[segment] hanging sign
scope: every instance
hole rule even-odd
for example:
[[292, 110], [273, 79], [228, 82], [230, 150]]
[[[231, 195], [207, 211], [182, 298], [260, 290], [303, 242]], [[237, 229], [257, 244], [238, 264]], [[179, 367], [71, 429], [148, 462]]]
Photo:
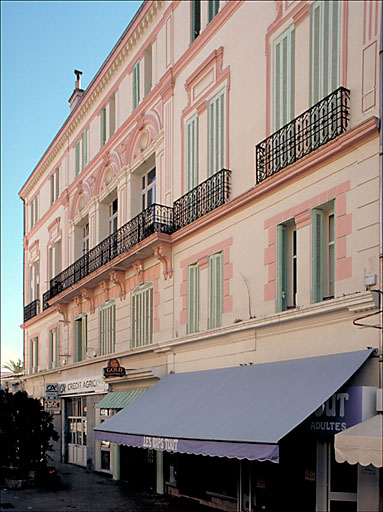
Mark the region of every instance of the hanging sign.
[[120, 363], [117, 358], [113, 358], [108, 361], [108, 365], [104, 369], [104, 378], [118, 377], [122, 377], [126, 375], [126, 371], [125, 368], [120, 365]]

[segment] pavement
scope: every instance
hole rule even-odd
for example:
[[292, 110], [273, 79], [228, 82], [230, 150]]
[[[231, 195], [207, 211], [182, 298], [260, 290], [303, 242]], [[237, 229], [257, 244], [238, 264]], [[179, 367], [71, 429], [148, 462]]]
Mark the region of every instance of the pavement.
[[192, 500], [146, 492], [137, 492], [129, 488], [128, 483], [115, 481], [108, 475], [100, 473], [89, 473], [83, 468], [73, 465], [54, 462], [59, 476], [58, 484], [53, 487], [38, 487], [31, 484], [20, 490], [11, 490], [6, 488], [5, 484], [1, 481], [1, 491], [0, 508], [1, 512], [8, 510], [12, 512], [149, 512], [204, 512], [212, 510]]

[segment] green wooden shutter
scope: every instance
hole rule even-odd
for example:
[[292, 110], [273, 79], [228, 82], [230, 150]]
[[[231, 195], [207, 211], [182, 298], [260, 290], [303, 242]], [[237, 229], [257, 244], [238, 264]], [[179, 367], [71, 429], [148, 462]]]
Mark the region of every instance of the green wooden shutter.
[[49, 332], [49, 369], [51, 369], [53, 365], [52, 363], [53, 361], [53, 332], [51, 329]]
[[223, 253], [217, 253], [209, 257], [209, 328], [215, 328], [220, 327], [222, 323], [223, 305]]
[[195, 264], [188, 267], [188, 323], [187, 330], [188, 334], [198, 332], [199, 328], [199, 265]]
[[218, 12], [219, 8], [219, 0], [209, 0], [208, 5], [208, 22], [210, 23], [214, 17], [215, 17]]
[[59, 180], [60, 176], [59, 169], [58, 167], [55, 172], [55, 186], [56, 200], [59, 196], [60, 192], [60, 184]]
[[34, 340], [34, 370], [36, 374], [38, 370], [38, 337], [35, 337]]
[[312, 213], [312, 299], [314, 303], [322, 301], [323, 297], [323, 212], [320, 210], [313, 210]]
[[78, 176], [80, 171], [80, 141], [77, 141], [75, 145], [75, 176]]
[[101, 148], [106, 142], [106, 111], [105, 107], [101, 109], [100, 118], [100, 123], [101, 137]]
[[50, 205], [52, 205], [55, 199], [55, 188], [54, 179], [54, 175], [52, 174], [50, 178]]
[[187, 126], [187, 139], [186, 143], [187, 147], [187, 192], [194, 188], [198, 185], [198, 117], [197, 115], [188, 121]]
[[82, 168], [83, 170], [86, 166], [87, 162], [87, 132], [86, 128], [83, 132], [82, 137]]
[[74, 357], [74, 362], [77, 362], [81, 360], [81, 319], [77, 319], [75, 320], [74, 339], [75, 344]]
[[87, 344], [87, 316], [83, 316], [81, 320], [81, 355], [83, 360], [87, 359], [86, 358]]
[[201, 5], [200, 0], [192, 0], [191, 7], [192, 11], [191, 16], [191, 40], [192, 42], [197, 38], [200, 33], [201, 27]]
[[60, 332], [59, 327], [56, 327], [55, 332], [56, 336], [55, 337], [55, 351], [54, 366], [57, 367], [59, 366], [59, 359], [60, 341]]
[[209, 103], [209, 177], [225, 167], [225, 91], [223, 90], [215, 96]]
[[32, 374], [33, 366], [33, 357], [34, 359], [33, 350], [33, 339], [30, 339], [29, 344], [29, 373]]
[[134, 65], [133, 70], [133, 110], [136, 109], [139, 104], [140, 98], [140, 76], [139, 78], [140, 70], [140, 62], [138, 59], [137, 61]]
[[295, 28], [292, 26], [286, 31], [275, 41], [274, 46], [274, 127], [275, 131], [288, 123], [294, 117], [295, 103]]
[[287, 230], [286, 226], [281, 224], [277, 226], [277, 298], [276, 296], [277, 304], [277, 312], [283, 311], [287, 309]]

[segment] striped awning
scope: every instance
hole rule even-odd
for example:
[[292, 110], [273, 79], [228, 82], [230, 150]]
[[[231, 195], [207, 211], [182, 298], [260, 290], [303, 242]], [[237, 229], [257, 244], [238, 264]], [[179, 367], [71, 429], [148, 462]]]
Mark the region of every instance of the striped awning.
[[143, 388], [139, 389], [134, 389], [126, 391], [116, 392], [111, 392], [106, 395], [95, 407], [101, 409], [122, 409], [128, 405], [145, 392], [149, 388]]

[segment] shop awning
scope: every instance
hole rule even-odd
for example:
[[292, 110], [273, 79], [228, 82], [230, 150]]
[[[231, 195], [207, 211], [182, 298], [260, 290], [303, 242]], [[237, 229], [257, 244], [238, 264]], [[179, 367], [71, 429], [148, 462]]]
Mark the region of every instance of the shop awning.
[[278, 442], [319, 407], [355, 373], [371, 354], [371, 349], [346, 353], [243, 366], [168, 375], [123, 410], [95, 428], [95, 439], [104, 440], [132, 446], [192, 454], [198, 454], [242, 459], [279, 461]]
[[335, 457], [338, 462], [347, 462], [351, 464], [359, 463], [364, 466], [373, 465], [378, 468], [383, 467], [383, 414], [378, 414], [335, 435], [334, 437]]
[[144, 388], [142, 389], [134, 389], [126, 391], [118, 392], [111, 392], [106, 395], [95, 407], [105, 409], [123, 409], [141, 395], [148, 389]]

